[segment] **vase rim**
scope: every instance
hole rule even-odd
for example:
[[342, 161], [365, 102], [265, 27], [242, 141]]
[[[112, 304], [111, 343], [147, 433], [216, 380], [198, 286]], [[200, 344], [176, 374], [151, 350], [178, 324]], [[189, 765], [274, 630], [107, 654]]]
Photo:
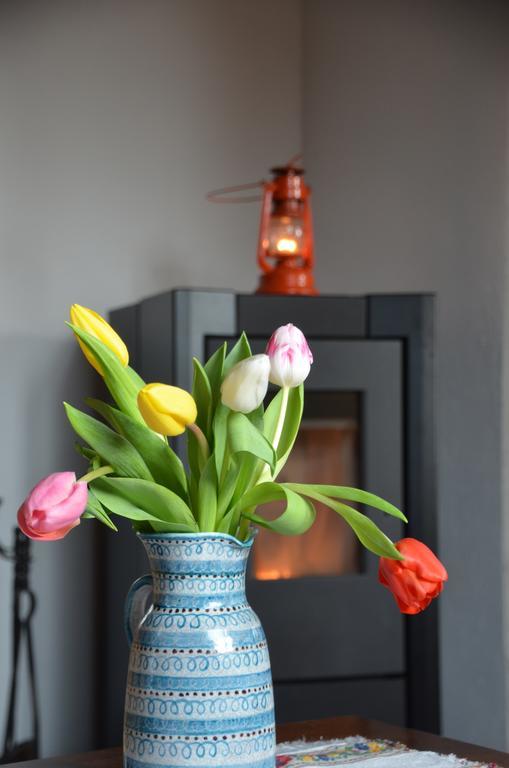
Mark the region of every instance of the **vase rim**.
[[175, 540], [194, 540], [215, 538], [216, 539], [225, 539], [242, 548], [250, 548], [254, 541], [257, 533], [257, 529], [250, 530], [250, 535], [248, 539], [244, 541], [239, 540], [234, 536], [230, 534], [218, 532], [181, 533], [170, 533], [172, 532], [160, 533], [155, 532], [147, 533], [143, 533], [137, 532], [137, 536], [142, 540], [159, 539], [163, 539], [168, 541]]

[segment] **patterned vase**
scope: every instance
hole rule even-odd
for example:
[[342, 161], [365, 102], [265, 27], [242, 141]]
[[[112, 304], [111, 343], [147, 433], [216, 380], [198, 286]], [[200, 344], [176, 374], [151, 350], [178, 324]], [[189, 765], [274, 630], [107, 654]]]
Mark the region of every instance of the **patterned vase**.
[[151, 574], [138, 579], [131, 588], [126, 602], [126, 626], [130, 647], [124, 723], [124, 768], [195, 768], [275, 768], [275, 730], [271, 671], [266, 639], [259, 620], [247, 602], [245, 591], [246, 566], [253, 539], [245, 543], [225, 534], [140, 534], [150, 562]]

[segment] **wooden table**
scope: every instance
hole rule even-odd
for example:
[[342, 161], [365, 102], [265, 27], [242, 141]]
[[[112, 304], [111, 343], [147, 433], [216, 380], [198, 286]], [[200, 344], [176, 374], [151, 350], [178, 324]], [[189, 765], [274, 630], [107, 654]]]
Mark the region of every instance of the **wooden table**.
[[[277, 730], [278, 741], [289, 741], [304, 738], [308, 740], [316, 740], [322, 737], [328, 739], [357, 735], [373, 738], [382, 738], [401, 742], [412, 748], [452, 754], [475, 761], [497, 764], [505, 768], [509, 768], [509, 754], [434, 735], [390, 725], [378, 721], [368, 720], [354, 716], [349, 716], [280, 725]], [[20, 768], [122, 768], [122, 757], [120, 748], [109, 749], [75, 755], [65, 756], [13, 764]]]

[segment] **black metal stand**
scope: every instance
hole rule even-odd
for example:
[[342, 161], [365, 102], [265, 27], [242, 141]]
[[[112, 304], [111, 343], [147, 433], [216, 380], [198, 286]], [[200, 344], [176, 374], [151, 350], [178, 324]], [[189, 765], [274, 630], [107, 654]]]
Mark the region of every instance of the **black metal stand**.
[[[36, 597], [29, 587], [30, 541], [18, 528], [14, 530], [14, 548], [9, 551], [0, 547], [0, 556], [13, 562], [15, 567], [13, 611], [12, 673], [3, 753], [0, 757], [0, 763], [8, 763], [36, 759], [39, 755], [39, 727], [38, 704], [31, 626], [31, 622], [36, 606]], [[25, 638], [32, 714], [32, 737], [22, 742], [15, 743], [16, 706], [19, 683], [21, 649], [23, 638]]]

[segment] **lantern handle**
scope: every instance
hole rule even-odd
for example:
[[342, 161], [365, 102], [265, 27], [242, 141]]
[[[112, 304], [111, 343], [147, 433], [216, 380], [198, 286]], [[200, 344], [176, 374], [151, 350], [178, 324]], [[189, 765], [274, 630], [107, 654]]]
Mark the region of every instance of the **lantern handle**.
[[261, 194], [253, 195], [248, 195], [230, 196], [235, 193], [242, 192], [253, 189], [263, 188], [265, 184], [264, 179], [259, 181], [233, 186], [225, 187], [213, 190], [207, 193], [206, 198], [209, 202], [218, 203], [225, 203], [230, 204], [254, 202], [259, 202], [262, 198]]
[[266, 274], [270, 273], [276, 268], [266, 258], [270, 212], [271, 214], [273, 196], [276, 186], [275, 182], [264, 182], [264, 190], [258, 242], [258, 251], [257, 258], [260, 269]]
[[[258, 202], [263, 199], [263, 195], [243, 195], [231, 197], [234, 193], [260, 188], [263, 189], [267, 183], [263, 178], [261, 180], [239, 185], [225, 187], [212, 190], [206, 194], [206, 199], [210, 202], [231, 204], [253, 202]], [[291, 157], [284, 166], [295, 169], [303, 157], [303, 153], [299, 152], [291, 156]]]
[[314, 247], [313, 220], [310, 206], [308, 205], [305, 210], [305, 230], [307, 234], [304, 254], [304, 260], [309, 268], [312, 269], [314, 265]]

